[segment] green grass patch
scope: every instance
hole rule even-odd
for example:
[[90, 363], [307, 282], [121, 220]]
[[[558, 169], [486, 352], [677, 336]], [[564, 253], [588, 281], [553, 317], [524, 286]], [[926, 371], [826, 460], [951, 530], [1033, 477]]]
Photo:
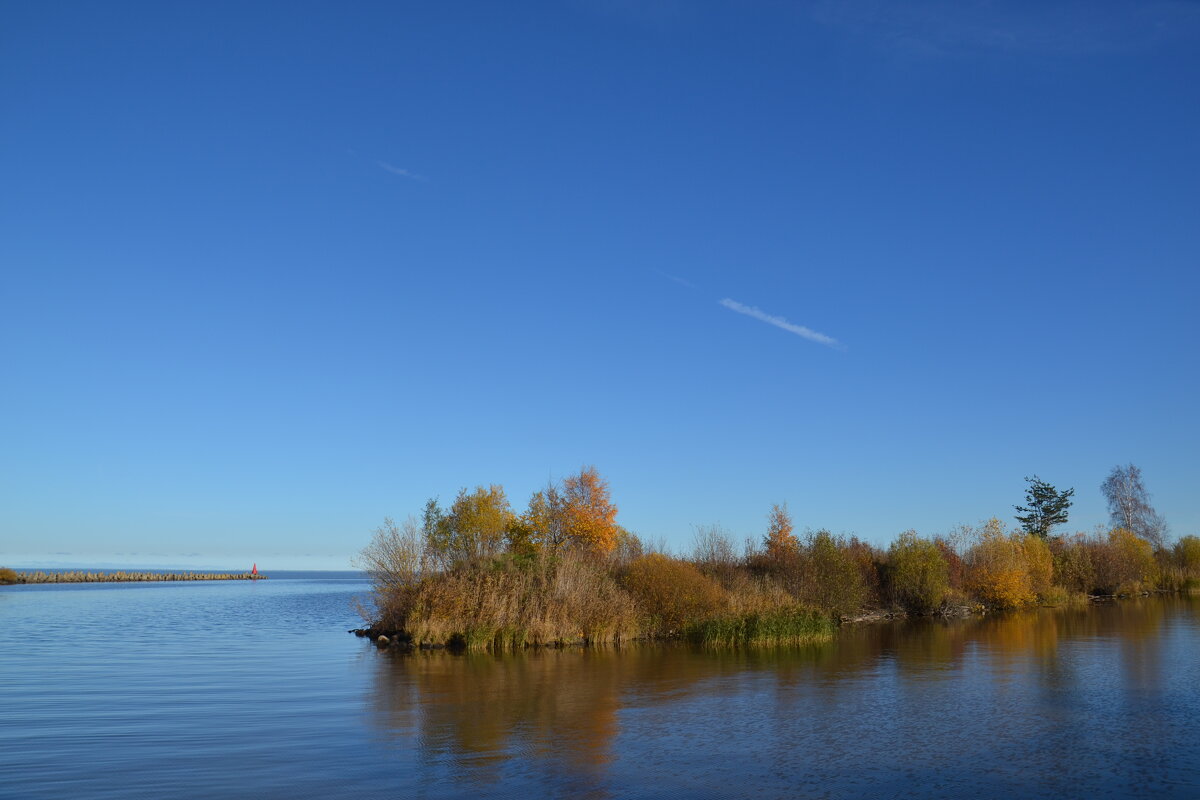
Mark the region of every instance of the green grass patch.
[[831, 640], [836, 630], [833, 621], [823, 614], [803, 609], [789, 609], [720, 617], [689, 623], [684, 628], [684, 638], [695, 644], [713, 647], [732, 647], [756, 645], [780, 646], [809, 644]]

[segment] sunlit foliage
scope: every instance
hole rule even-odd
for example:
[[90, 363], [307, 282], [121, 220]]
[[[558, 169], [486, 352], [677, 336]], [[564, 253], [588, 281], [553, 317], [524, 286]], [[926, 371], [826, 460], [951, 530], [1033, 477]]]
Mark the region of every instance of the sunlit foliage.
[[1173, 554], [1177, 566], [1196, 577], [1200, 577], [1200, 537], [1189, 535], [1180, 538], [1174, 547]]
[[649, 622], [648, 627], [658, 633], [667, 634], [680, 632], [688, 621], [712, 617], [722, 610], [725, 600], [724, 592], [716, 582], [702, 573], [691, 563], [655, 553], [641, 557], [630, 564], [621, 582], [634, 598], [642, 614]]
[[801, 601], [816, 608], [836, 614], [848, 613], [861, 608], [866, 598], [866, 590], [858, 566], [853, 559], [846, 542], [842, 537], [835, 537], [828, 531], [822, 530], [807, 536], [800, 556], [801, 574], [799, 597]]
[[562, 492], [567, 536], [571, 541], [600, 553], [609, 553], [617, 546], [618, 528], [616, 523], [617, 507], [612, 503], [608, 483], [599, 474], [595, 467], [588, 466], [564, 480]]
[[764, 538], [764, 544], [768, 558], [778, 561], [783, 561], [793, 557], [798, 552], [799, 542], [793, 533], [794, 525], [786, 504], [774, 504], [768, 516], [768, 525], [767, 532]]
[[827, 635], [833, 621], [855, 619], [863, 610], [904, 610], [911, 614], [954, 613], [965, 604], [980, 603], [996, 609], [1018, 608], [1037, 601], [1054, 606], [1086, 601], [1086, 595], [1200, 588], [1200, 537], [1184, 537], [1171, 549], [1159, 548], [1127, 528], [1045, 538], [1020, 532], [1010, 534], [996, 518], [976, 529], [963, 526], [931, 540], [906, 530], [885, 553], [861, 541], [819, 530], [798, 538], [786, 505], [772, 506], [764, 535], [748, 537], [740, 554], [729, 534], [716, 526], [698, 528], [691, 559], [671, 554], [663, 540], [647, 542], [618, 525], [608, 482], [591, 466], [533, 494], [525, 512], [515, 514], [499, 484], [460, 491], [448, 509], [429, 499], [421, 516], [398, 524], [386, 518], [357, 562], [374, 579], [374, 608], [363, 612], [375, 628], [414, 642], [496, 649], [570, 642], [617, 642], [635, 636], [676, 636], [707, 644], [796, 643]]
[[920, 538], [916, 532], [910, 530], [901, 534], [888, 551], [887, 570], [889, 592], [893, 602], [902, 607], [916, 613], [928, 613], [938, 608], [945, 602], [949, 589], [948, 565], [942, 550], [935, 542]]
[[1054, 566], [1052, 553], [1044, 537], [1032, 534], [1026, 536], [1022, 544], [1028, 573], [1031, 591], [1039, 598], [1045, 598], [1053, 585]]
[[1151, 543], [1125, 528], [1116, 528], [1108, 533], [1108, 544], [1111, 551], [1111, 558], [1106, 562], [1107, 572], [1103, 576], [1104, 587], [1117, 592], [1141, 591], [1152, 586], [1158, 575], [1158, 566]]
[[1031, 603], [1037, 598], [1033, 588], [1025, 549], [1024, 534], [1008, 535], [1000, 521], [994, 518], [986, 523], [980, 531], [977, 542], [967, 552], [968, 576], [968, 587], [973, 594], [986, 604], [998, 608], [1014, 608]]

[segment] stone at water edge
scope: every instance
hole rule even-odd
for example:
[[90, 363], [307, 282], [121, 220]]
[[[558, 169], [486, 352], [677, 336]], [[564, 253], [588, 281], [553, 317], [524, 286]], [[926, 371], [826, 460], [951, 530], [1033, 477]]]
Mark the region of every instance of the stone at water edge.
[[390, 643], [390, 639], [384, 635], [380, 635], [375, 641], [376, 645], [382, 647], [388, 646]]

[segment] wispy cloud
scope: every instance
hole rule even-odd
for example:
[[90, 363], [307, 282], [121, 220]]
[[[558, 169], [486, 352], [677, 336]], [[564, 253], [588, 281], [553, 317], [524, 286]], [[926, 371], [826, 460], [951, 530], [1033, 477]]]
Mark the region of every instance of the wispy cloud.
[[388, 172], [401, 177], [419, 181], [426, 181], [427, 179], [406, 169], [398, 167], [383, 161], [376, 161], [378, 166]]
[[679, 276], [658, 269], [654, 269], [654, 272], [674, 282], [689, 288], [694, 289], [698, 288], [695, 284], [688, 280]]
[[769, 314], [756, 307], [748, 306], [728, 298], [720, 299], [719, 304], [733, 311], [753, 318], [799, 336], [808, 340], [825, 345], [834, 349], [845, 350], [845, 346], [833, 338], [800, 325], [789, 322], [786, 318]]

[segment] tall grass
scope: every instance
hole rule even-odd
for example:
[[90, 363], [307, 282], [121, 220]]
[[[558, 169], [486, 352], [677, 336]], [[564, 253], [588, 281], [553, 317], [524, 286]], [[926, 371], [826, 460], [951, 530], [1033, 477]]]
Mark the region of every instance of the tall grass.
[[424, 575], [408, 586], [383, 591], [380, 614], [373, 624], [382, 630], [404, 632], [417, 644], [459, 645], [471, 649], [505, 650], [531, 646], [576, 643], [616, 643], [637, 634], [635, 607], [629, 595], [620, 589], [602, 561], [586, 554], [567, 553], [560, 557], [540, 559], [497, 559], [489, 563]]
[[761, 646], [783, 646], [800, 645], [829, 640], [835, 632], [834, 621], [827, 615], [799, 607], [736, 615], [725, 615], [687, 623], [683, 629], [683, 638], [695, 644], [712, 647]]

